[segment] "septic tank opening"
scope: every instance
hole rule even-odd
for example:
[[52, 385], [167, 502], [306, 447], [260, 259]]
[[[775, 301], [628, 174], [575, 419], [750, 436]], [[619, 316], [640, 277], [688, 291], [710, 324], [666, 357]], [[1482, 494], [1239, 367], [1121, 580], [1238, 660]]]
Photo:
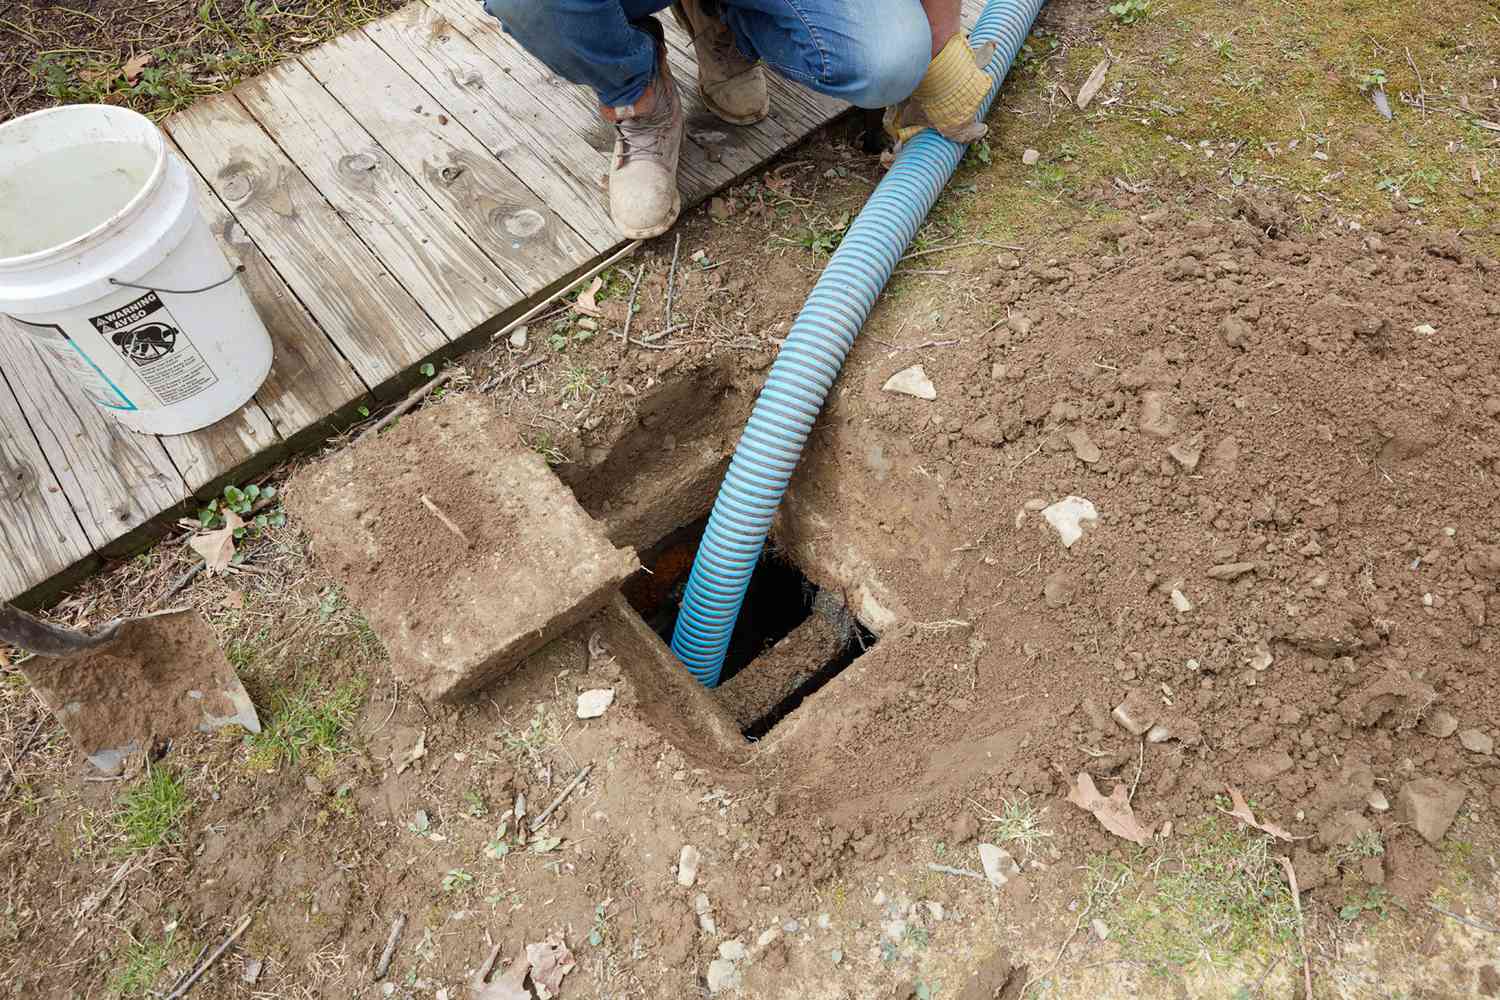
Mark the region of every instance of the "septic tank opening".
[[[739, 619], [732, 634], [718, 688], [714, 692], [750, 740], [759, 739], [875, 643], [875, 636], [852, 615], [839, 592], [819, 589], [786, 556], [769, 543], [753, 572]], [[674, 532], [640, 557], [644, 569], [627, 580], [622, 590], [630, 604], [665, 642], [670, 641], [695, 556], [706, 524], [706, 519]]]

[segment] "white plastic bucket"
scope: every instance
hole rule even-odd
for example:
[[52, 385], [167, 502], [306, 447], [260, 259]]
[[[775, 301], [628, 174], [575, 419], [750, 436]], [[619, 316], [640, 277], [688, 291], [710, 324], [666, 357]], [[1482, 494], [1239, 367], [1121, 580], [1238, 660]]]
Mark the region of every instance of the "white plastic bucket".
[[273, 349], [265, 327], [198, 210], [187, 169], [149, 119], [127, 109], [102, 105], [75, 105], [43, 110], [0, 124], [0, 308], [53, 364], [126, 427], [142, 433], [179, 434], [202, 428], [234, 412], [252, 397], [269, 372]]

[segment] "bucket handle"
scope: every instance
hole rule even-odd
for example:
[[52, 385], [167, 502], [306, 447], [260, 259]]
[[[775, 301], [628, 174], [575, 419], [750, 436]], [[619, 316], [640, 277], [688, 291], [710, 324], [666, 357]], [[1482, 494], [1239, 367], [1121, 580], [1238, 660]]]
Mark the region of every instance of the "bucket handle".
[[159, 288], [125, 281], [112, 277], [108, 279], [109, 283], [116, 286], [151, 291], [159, 294], [182, 295], [188, 295], [202, 293], [219, 287], [233, 280], [246, 269], [244, 264], [239, 264], [234, 267], [229, 275], [223, 279], [199, 288], [186, 290], [178, 290]]

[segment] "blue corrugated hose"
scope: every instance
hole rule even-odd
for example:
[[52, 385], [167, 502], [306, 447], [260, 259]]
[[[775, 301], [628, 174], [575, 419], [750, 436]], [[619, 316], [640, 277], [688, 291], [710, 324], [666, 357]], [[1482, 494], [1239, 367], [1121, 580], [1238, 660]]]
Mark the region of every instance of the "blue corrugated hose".
[[[762, 552], [776, 510], [799, 461], [807, 437], [857, 335], [902, 255], [964, 155], [966, 147], [928, 129], [908, 142], [848, 230], [793, 325], [755, 405], [712, 510], [682, 602], [671, 646], [694, 677], [707, 687], [717, 687], [726, 651], [753, 571]], [[1044, 0], [989, 0], [969, 37], [975, 49], [993, 41], [998, 47], [986, 71], [996, 78], [981, 112], [986, 115]]]

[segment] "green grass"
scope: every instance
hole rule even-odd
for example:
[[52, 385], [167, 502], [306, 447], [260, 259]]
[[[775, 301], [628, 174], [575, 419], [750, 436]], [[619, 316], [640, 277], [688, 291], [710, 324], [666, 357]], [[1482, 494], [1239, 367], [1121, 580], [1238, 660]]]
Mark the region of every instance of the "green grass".
[[1270, 839], [1209, 818], [1180, 837], [1141, 874], [1114, 861], [1098, 860], [1090, 864], [1090, 877], [1095, 890], [1091, 905], [1111, 928], [1125, 956], [1161, 976], [1185, 973], [1205, 963], [1218, 968], [1232, 967], [1242, 958], [1282, 954], [1295, 966], [1301, 961], [1295, 954], [1297, 916], [1284, 873], [1270, 849]]
[[179, 823], [190, 807], [183, 781], [167, 767], [152, 767], [136, 786], [121, 797], [112, 818], [112, 825], [121, 842], [117, 850], [122, 854], [140, 853], [161, 845], [181, 841]]
[[146, 997], [152, 994], [152, 990], [177, 951], [174, 933], [169, 932], [160, 940], [132, 941], [125, 951], [119, 968], [111, 979], [109, 989], [114, 995], [124, 998]]
[[361, 680], [348, 680], [329, 690], [320, 690], [316, 683], [308, 682], [297, 688], [280, 688], [273, 693], [270, 719], [264, 724], [262, 732], [251, 737], [251, 765], [272, 771], [287, 763], [298, 766], [309, 756], [332, 757], [352, 749], [350, 733], [364, 698], [365, 686]]

